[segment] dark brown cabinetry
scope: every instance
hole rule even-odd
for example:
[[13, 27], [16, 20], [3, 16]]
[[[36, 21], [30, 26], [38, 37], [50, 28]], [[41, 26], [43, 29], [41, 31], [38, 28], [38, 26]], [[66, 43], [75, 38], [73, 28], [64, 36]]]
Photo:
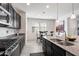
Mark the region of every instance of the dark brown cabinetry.
[[58, 46], [49, 41], [44, 38], [42, 38], [42, 43], [44, 54], [47, 56], [66, 56], [66, 51]]
[[52, 55], [57, 56], [66, 56], [66, 51], [58, 46], [52, 43], [51, 45], [53, 45], [51, 47], [52, 51]]
[[21, 28], [21, 16], [17, 13], [16, 12], [16, 17], [15, 21], [16, 23], [15, 27], [19, 29]]
[[10, 5], [3, 3], [4, 4], [0, 3], [0, 27], [4, 27], [9, 25], [8, 22], [9, 17], [8, 19], [9, 12], [8, 14], [9, 6]]
[[23, 37], [23, 39], [22, 37], [19, 43], [20, 45], [20, 54], [25, 44], [25, 37]]
[[[10, 25], [6, 26], [6, 27], [10, 28], [19, 29], [21, 28], [21, 17], [16, 11], [10, 3], [0, 3], [0, 6], [6, 11], [8, 11], [6, 12], [11, 14], [9, 15], [7, 15], [4, 11], [5, 15], [1, 15], [1, 12], [0, 15], [0, 21], [4, 21]], [[1, 9], [0, 11], [3, 12]], [[5, 26], [4, 25], [4, 27], [5, 27]]]

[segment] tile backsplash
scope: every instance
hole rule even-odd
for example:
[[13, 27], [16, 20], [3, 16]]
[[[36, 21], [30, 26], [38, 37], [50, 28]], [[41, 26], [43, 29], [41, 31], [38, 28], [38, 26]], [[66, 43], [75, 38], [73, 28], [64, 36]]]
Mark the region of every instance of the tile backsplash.
[[8, 28], [0, 27], [0, 37], [8, 36], [9, 35], [17, 33], [16, 32], [16, 31], [17, 30]]

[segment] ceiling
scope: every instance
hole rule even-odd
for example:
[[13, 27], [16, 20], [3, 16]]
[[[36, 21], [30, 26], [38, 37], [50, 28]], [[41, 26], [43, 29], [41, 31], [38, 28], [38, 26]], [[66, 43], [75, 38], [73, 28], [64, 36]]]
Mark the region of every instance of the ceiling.
[[[57, 3], [32, 3], [29, 5], [24, 6], [26, 7], [26, 11], [27, 17], [32, 18], [36, 18], [49, 19], [56, 19], [57, 17]], [[58, 17], [62, 17], [62, 16], [72, 12], [72, 4], [70, 3], [59, 3], [58, 6]], [[75, 4], [74, 5], [74, 10], [78, 10], [79, 8], [79, 4], [77, 3]], [[49, 5], [49, 8], [46, 8], [46, 5]]]
[[17, 8], [15, 9], [18, 10], [22, 12], [26, 12], [26, 3], [12, 3], [13, 7]]

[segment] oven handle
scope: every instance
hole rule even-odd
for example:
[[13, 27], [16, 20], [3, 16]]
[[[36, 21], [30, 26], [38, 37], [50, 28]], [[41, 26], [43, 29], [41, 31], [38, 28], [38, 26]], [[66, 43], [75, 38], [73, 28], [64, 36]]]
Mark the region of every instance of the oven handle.
[[14, 47], [10, 52], [6, 51], [5, 55], [8, 56], [10, 56], [16, 49], [19, 45], [18, 43], [15, 47], [13, 46]]

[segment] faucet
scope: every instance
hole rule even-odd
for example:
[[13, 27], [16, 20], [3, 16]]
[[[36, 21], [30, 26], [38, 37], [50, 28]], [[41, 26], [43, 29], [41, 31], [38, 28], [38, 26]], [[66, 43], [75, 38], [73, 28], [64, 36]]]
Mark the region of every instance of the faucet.
[[66, 31], [64, 29], [65, 37], [65, 42], [67, 42]]

